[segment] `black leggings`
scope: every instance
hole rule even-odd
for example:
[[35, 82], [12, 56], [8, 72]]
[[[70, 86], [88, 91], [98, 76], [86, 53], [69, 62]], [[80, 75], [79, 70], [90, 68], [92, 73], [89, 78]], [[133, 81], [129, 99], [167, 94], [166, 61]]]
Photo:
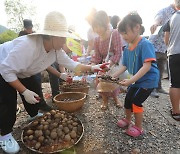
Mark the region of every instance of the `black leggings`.
[[[0, 125], [1, 135], [5, 135], [11, 132], [14, 124], [16, 120], [16, 116], [17, 100], [17, 91], [12, 87], [3, 79], [1, 75], [0, 76]], [[20, 79], [21, 83], [28, 89], [32, 91], [33, 91], [39, 95], [41, 91], [41, 87], [40, 87], [38, 82], [34, 75], [31, 77], [23, 79]], [[24, 96], [21, 95], [22, 100], [25, 108], [29, 115], [32, 117], [36, 115], [37, 115], [39, 108], [39, 104], [30, 104], [25, 101]]]
[[132, 109], [133, 104], [139, 107], [143, 107], [142, 104], [148, 97], [151, 93], [153, 90], [153, 88], [147, 89], [134, 87], [130, 87], [129, 86], [128, 91], [125, 98], [125, 103], [124, 105], [125, 109], [131, 109], [133, 113], [133, 107]]

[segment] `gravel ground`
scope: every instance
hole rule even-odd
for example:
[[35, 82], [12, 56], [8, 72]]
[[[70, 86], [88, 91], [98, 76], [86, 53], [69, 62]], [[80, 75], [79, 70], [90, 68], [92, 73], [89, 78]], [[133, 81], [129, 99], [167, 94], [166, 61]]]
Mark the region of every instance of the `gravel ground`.
[[[137, 153], [144, 154], [148, 153], [151, 154], [180, 154], [180, 123], [176, 121], [171, 118], [169, 110], [171, 109], [169, 99], [169, 95], [161, 94], [159, 98], [149, 97], [144, 104], [145, 109], [143, 126], [145, 131], [144, 135], [135, 139], [125, 134], [125, 130], [123, 130], [116, 125], [118, 118], [124, 116], [123, 109], [118, 109], [110, 98], [108, 106], [108, 110], [104, 111], [100, 110], [101, 99], [97, 100], [95, 96], [96, 96], [96, 91], [91, 87], [86, 101], [82, 109], [74, 114], [81, 120], [84, 125], [85, 129], [84, 135], [80, 142], [74, 147], [77, 154], [139, 154]], [[18, 141], [21, 147], [19, 154], [29, 154], [34, 153], [29, 150], [22, 144], [21, 140], [21, 136], [22, 128], [27, 124], [26, 120], [28, 115], [24, 110], [22, 103], [19, 103], [21, 107], [21, 112], [18, 114], [16, 123], [14, 127], [14, 136]], [[50, 93], [49, 83], [43, 83], [44, 90], [43, 88], [44, 93]], [[169, 83], [168, 80], [162, 80], [163, 86], [168, 92]], [[126, 94], [120, 94], [119, 96], [123, 103], [125, 95]], [[54, 106], [51, 101], [51, 99], [46, 100], [50, 105]], [[2, 153], [1, 149], [0, 153]]]

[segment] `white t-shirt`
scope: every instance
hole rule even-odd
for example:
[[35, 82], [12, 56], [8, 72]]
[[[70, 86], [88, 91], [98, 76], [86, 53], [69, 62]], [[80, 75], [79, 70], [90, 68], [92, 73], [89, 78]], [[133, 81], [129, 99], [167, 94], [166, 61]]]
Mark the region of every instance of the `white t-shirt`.
[[5, 80], [6, 82], [10, 82], [14, 81], [18, 78], [24, 78], [29, 77], [38, 73], [44, 70], [56, 61], [57, 61], [57, 63], [66, 68], [72, 70], [76, 69], [75, 68], [79, 63], [74, 61], [71, 59], [69, 57], [63, 50], [56, 50], [58, 51], [52, 50], [47, 53], [44, 48], [42, 36], [41, 35], [37, 35], [31, 36], [26, 35], [26, 36], [19, 37], [13, 40], [0, 45], [0, 73]]

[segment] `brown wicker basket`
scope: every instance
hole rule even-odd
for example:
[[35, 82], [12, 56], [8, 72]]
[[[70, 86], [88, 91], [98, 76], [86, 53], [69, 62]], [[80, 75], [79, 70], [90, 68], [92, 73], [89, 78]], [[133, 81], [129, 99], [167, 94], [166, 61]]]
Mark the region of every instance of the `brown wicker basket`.
[[[86, 93], [78, 92], [66, 92], [59, 94], [54, 97], [53, 100], [58, 108], [61, 110], [63, 110], [69, 112], [74, 112], [78, 110], [83, 106], [86, 99]], [[65, 100], [64, 102], [64, 99], [67, 99], [67, 101]], [[71, 100], [68, 100], [69, 99]]]
[[87, 87], [75, 88], [63, 88], [62, 86], [61, 90], [64, 92], [80, 92], [88, 94], [89, 90], [89, 86], [85, 86]]
[[73, 81], [73, 83], [69, 85], [65, 83], [64, 83], [61, 85], [59, 87], [62, 92], [82, 92], [88, 94], [90, 86], [88, 84], [84, 84], [80, 82], [82, 81]]

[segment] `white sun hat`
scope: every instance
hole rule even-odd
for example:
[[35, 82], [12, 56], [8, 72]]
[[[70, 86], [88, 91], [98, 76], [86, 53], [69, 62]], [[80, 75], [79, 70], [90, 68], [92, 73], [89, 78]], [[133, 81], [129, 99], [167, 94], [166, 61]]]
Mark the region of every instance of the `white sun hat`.
[[65, 16], [61, 13], [56, 11], [52, 11], [54, 12], [51, 12], [47, 14], [45, 19], [44, 26], [43, 30], [41, 31], [30, 34], [28, 35], [47, 35], [61, 37], [66, 37], [78, 39], [75, 35], [69, 33], [68, 31], [68, 27]]

